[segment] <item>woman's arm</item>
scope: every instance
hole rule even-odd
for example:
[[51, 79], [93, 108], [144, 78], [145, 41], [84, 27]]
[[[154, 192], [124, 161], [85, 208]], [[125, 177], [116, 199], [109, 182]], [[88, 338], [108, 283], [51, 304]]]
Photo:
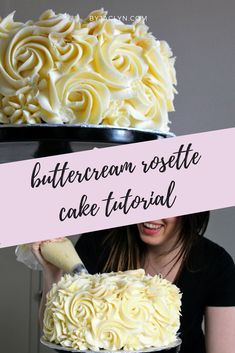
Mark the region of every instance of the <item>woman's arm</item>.
[[206, 348], [206, 353], [235, 353], [235, 307], [207, 307], [205, 315], [205, 326]]
[[42, 257], [40, 250], [40, 242], [39, 242], [31, 244], [31, 249], [33, 253], [41, 265], [43, 269], [43, 289], [42, 296], [39, 309], [39, 319], [41, 330], [43, 327], [43, 318], [45, 307], [46, 299], [46, 295], [51, 288], [53, 284], [58, 282], [62, 275], [62, 270], [51, 264]]

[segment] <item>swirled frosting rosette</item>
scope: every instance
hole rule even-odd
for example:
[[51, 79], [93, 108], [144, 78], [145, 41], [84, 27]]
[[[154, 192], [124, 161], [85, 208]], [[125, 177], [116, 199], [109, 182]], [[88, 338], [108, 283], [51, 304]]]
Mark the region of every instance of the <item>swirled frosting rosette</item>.
[[176, 78], [174, 66], [174, 59], [170, 48], [166, 42], [157, 40], [149, 31], [143, 20], [138, 19], [131, 24], [126, 24], [119, 20], [106, 18], [107, 13], [103, 9], [91, 12], [85, 19], [67, 14], [56, 14], [51, 10], [45, 11], [37, 21], [29, 21], [25, 23], [15, 22], [12, 13], [0, 21], [0, 124], [36, 124], [41, 123], [56, 124], [60, 123], [75, 124], [99, 124], [132, 128], [157, 129], [165, 132], [169, 130], [168, 112], [174, 110], [173, 102], [175, 92]]
[[47, 295], [47, 301], [44, 316], [44, 336], [47, 341], [69, 348], [80, 350], [88, 349], [96, 351], [102, 349], [114, 351], [119, 350], [139, 350], [152, 347], [156, 348], [168, 345], [174, 342], [180, 325], [179, 319], [180, 315], [181, 295], [177, 287], [161, 277], [145, 275], [144, 270], [140, 269], [131, 271], [91, 275], [87, 274], [71, 275], [67, 274], [60, 280], [58, 284], [54, 284], [51, 290]]

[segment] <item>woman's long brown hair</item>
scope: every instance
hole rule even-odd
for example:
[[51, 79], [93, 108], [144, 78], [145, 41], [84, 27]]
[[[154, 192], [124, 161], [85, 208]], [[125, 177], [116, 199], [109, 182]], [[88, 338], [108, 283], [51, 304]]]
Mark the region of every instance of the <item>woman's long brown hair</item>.
[[[140, 239], [137, 225], [127, 226], [113, 229], [106, 235], [103, 242], [103, 246], [109, 249], [109, 254], [106, 262], [103, 268], [103, 272], [118, 271], [122, 271], [140, 268], [143, 265], [146, 254], [146, 245]], [[184, 263], [187, 261], [188, 255], [193, 245], [198, 238], [198, 236], [203, 236], [207, 227], [209, 219], [209, 211], [200, 213], [181, 216], [181, 227], [179, 237], [176, 245], [182, 244], [178, 253], [171, 261], [174, 265], [181, 258], [183, 258]]]

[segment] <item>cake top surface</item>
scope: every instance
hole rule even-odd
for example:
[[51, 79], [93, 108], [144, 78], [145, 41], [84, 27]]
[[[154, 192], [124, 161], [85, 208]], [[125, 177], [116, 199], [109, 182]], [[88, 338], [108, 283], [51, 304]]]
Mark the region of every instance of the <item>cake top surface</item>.
[[0, 123], [7, 124], [35, 124], [44, 122], [49, 123], [89, 124], [115, 126], [146, 129], [155, 129], [164, 132], [169, 131], [168, 112], [174, 110], [173, 102], [175, 92], [176, 78], [174, 66], [174, 59], [169, 45], [164, 41], [157, 40], [149, 31], [148, 27], [141, 18], [130, 24], [126, 24], [115, 18], [109, 19], [105, 11], [101, 9], [91, 12], [85, 19], [67, 14], [56, 14], [51, 10], [45, 11], [37, 21], [29, 21], [25, 23], [14, 22], [14, 12], [0, 21]]

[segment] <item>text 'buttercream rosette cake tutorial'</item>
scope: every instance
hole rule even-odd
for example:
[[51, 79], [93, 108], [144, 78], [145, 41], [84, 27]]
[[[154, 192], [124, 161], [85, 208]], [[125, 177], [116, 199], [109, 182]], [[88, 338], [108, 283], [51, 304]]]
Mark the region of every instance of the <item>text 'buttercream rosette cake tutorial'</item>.
[[[18, 129], [14, 135], [14, 141], [21, 141], [30, 140], [27, 130], [21, 130], [17, 127], [37, 126], [44, 129], [42, 134], [49, 132], [48, 142], [53, 143], [61, 126], [70, 126], [76, 129], [83, 127], [81, 134], [85, 136], [93, 127], [92, 138], [93, 144], [104, 126], [111, 134], [104, 135], [102, 142], [118, 142], [112, 139], [118, 129], [122, 129], [142, 134], [138, 142], [149, 138], [147, 132], [153, 133], [152, 138], [167, 137], [170, 131], [168, 113], [174, 110], [173, 102], [176, 91], [176, 76], [174, 66], [175, 59], [167, 42], [155, 38], [141, 17], [131, 24], [124, 23], [118, 19], [107, 17], [107, 12], [102, 9], [92, 12], [83, 20], [79, 15], [57, 14], [51, 10], [47, 10], [35, 21], [30, 20], [25, 23], [14, 21], [14, 12], [0, 21], [0, 129], [7, 129], [2, 136], [6, 136], [11, 129]], [[180, 321], [181, 293], [177, 287], [161, 275], [152, 275], [144, 270], [142, 264], [134, 267], [132, 271], [105, 271], [89, 275], [68, 239], [63, 238], [52, 241], [46, 241], [36, 245], [24, 245], [17, 248], [17, 259], [31, 268], [54, 266], [61, 271], [47, 288], [42, 324], [43, 332], [42, 343], [49, 348], [75, 352], [83, 350], [98, 351], [177, 351], [181, 341], [178, 337]], [[46, 150], [50, 145], [44, 145], [44, 152], [37, 153], [37, 157], [46, 156]], [[136, 142], [125, 135], [125, 139], [117, 143]], [[60, 153], [69, 152], [63, 145], [60, 140]], [[149, 225], [156, 230], [161, 227]], [[52, 125], [56, 128], [48, 130]], [[38, 141], [43, 139], [41, 134]], [[35, 135], [30, 139], [35, 140]]]

